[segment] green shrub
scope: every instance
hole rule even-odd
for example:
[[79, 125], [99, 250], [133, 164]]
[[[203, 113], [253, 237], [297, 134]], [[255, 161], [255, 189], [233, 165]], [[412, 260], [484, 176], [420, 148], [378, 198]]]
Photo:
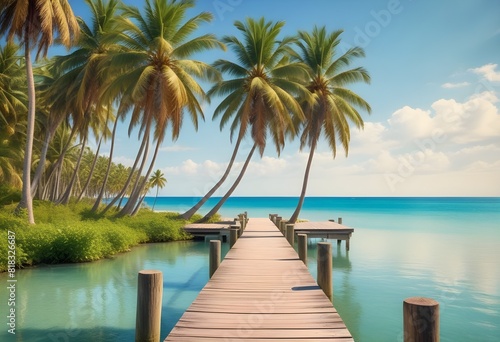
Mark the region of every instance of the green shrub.
[[[16, 263], [18, 267], [24, 265], [84, 262], [96, 260], [129, 250], [132, 246], [146, 242], [161, 242], [190, 239], [190, 235], [184, 232], [183, 228], [185, 221], [178, 218], [178, 214], [155, 213], [149, 210], [143, 210], [134, 217], [115, 218], [112, 214], [102, 215], [95, 214], [90, 211], [90, 203], [63, 205], [55, 205], [49, 202], [35, 201], [34, 204], [36, 225], [32, 226], [28, 224], [26, 215], [14, 216], [15, 205], [4, 206], [0, 211], [0, 233], [6, 235], [9, 230], [16, 233]], [[0, 242], [0, 272], [7, 270], [8, 241], [2, 238]]]

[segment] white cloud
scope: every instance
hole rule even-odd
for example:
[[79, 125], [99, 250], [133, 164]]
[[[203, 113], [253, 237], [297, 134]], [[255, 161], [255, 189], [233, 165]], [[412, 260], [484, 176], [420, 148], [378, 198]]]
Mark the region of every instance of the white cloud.
[[195, 148], [186, 146], [176, 145], [172, 145], [174, 146], [169, 146], [160, 148], [160, 151], [165, 152], [175, 152], [192, 151], [197, 149]]
[[473, 68], [468, 70], [470, 71], [481, 76], [487, 80], [493, 82], [500, 82], [500, 71], [496, 71], [496, 69], [498, 65], [496, 64], [490, 63], [477, 68]]
[[124, 156], [115, 156], [117, 157], [113, 157], [113, 163], [118, 164], [122, 164], [127, 167], [132, 167], [134, 163], [134, 159], [129, 158]]
[[440, 87], [447, 89], [451, 89], [465, 87], [470, 85], [470, 83], [468, 82], [460, 82], [458, 83], [445, 83]]

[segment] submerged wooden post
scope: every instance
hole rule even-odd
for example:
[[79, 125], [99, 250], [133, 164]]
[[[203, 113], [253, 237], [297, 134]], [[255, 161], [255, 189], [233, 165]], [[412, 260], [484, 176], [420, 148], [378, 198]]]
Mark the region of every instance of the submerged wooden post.
[[350, 237], [348, 237], [346, 241], [346, 251], [349, 251], [350, 249]]
[[221, 244], [220, 240], [211, 240], [210, 242], [210, 246], [209, 267], [209, 277], [211, 278], [219, 266], [221, 261]]
[[439, 326], [439, 303], [433, 299], [420, 297], [412, 297], [404, 300], [403, 305], [404, 337], [404, 341], [411, 342], [439, 342], [440, 337]]
[[235, 228], [231, 227], [229, 231], [229, 235], [230, 247], [231, 249], [236, 242], [238, 235], [238, 228]]
[[286, 229], [286, 238], [292, 247], [294, 246], [294, 225], [292, 224], [287, 224], [285, 225]]
[[307, 266], [307, 234], [298, 234], [298, 253], [300, 260], [302, 260]]
[[342, 217], [339, 217], [338, 220], [338, 224], [342, 224]]
[[317, 245], [317, 282], [331, 302], [333, 298], [332, 265], [332, 251], [331, 244], [327, 242], [319, 242]]
[[155, 270], [141, 270], [138, 275], [137, 309], [136, 310], [136, 327], [135, 342], [155, 342], [160, 341], [161, 313], [162, 305], [163, 279], [161, 271]]

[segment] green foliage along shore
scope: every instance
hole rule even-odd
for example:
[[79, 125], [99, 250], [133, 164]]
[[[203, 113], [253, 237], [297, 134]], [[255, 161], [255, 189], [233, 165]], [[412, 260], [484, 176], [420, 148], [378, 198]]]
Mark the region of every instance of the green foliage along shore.
[[126, 251], [137, 244], [152, 242], [165, 242], [190, 239], [192, 237], [182, 229], [186, 221], [178, 218], [178, 214], [172, 213], [158, 213], [144, 208], [134, 217], [116, 217], [111, 213], [104, 216], [99, 216], [91, 212], [91, 203], [82, 203], [65, 205], [56, 205], [50, 202], [34, 201], [34, 210], [39, 222], [36, 226], [30, 226], [25, 217], [20, 217], [13, 214], [16, 205], [7, 205], [0, 208], [0, 229], [2, 236], [0, 240], [0, 272], [7, 271], [8, 241], [7, 236], [9, 231], [15, 232], [16, 267], [20, 267], [41, 264], [88, 262], [112, 256], [118, 253]]

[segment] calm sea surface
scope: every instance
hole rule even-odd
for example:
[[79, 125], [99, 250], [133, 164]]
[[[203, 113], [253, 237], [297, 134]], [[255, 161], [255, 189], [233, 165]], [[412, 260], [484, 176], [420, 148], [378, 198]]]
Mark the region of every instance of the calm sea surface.
[[[356, 341], [402, 341], [402, 303], [405, 298], [415, 296], [429, 297], [439, 301], [441, 316], [441, 341], [500, 341], [500, 198], [307, 198], [300, 217], [314, 221], [342, 218], [344, 224], [355, 228], [350, 252], [346, 253], [344, 244], [339, 248], [333, 243], [334, 303]], [[208, 280], [208, 242], [178, 242], [140, 246], [113, 259], [88, 264], [64, 265], [21, 270], [16, 272], [16, 335], [8, 334], [8, 286], [6, 274], [0, 274], [0, 292], [1, 312], [4, 322], [0, 331], [0, 341], [134, 341], [137, 272], [142, 269], [160, 269], [164, 275], [164, 292], [162, 326], [162, 336], [165, 337]], [[293, 213], [297, 198], [251, 198], [231, 198], [221, 210], [222, 217], [232, 217], [245, 210], [251, 217], [266, 217], [270, 213], [277, 213], [286, 218]], [[158, 198], [154, 210], [183, 212], [195, 203], [192, 198]], [[316, 240], [312, 240], [309, 247], [309, 269], [316, 278], [315, 245]], [[217, 201], [212, 200], [202, 208], [206, 211]], [[147, 206], [152, 206], [155, 198], [146, 198]], [[223, 253], [227, 252], [227, 245], [223, 244]]]

